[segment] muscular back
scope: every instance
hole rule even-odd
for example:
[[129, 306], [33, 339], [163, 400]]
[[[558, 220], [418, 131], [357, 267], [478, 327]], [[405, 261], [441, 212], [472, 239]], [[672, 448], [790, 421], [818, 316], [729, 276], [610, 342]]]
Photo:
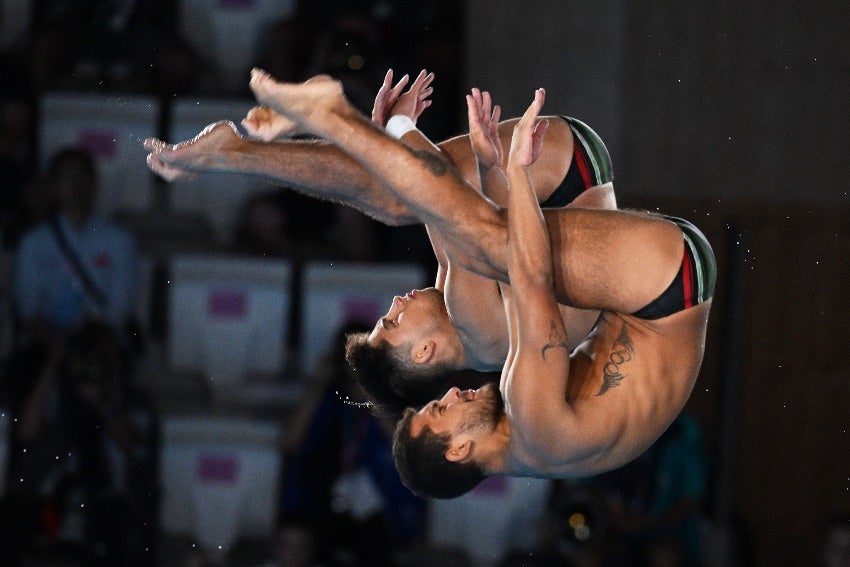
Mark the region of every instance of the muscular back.
[[513, 415], [512, 430], [526, 433], [511, 436], [511, 456], [515, 470], [519, 473], [558, 477], [596, 473], [621, 466], [640, 455], [663, 433], [683, 408], [694, 386], [703, 357], [707, 322], [711, 301], [659, 320], [648, 321], [604, 311], [601, 321], [571, 356], [569, 376], [562, 403], [569, 407], [575, 418], [571, 423], [573, 429], [542, 422], [543, 411], [520, 412]]

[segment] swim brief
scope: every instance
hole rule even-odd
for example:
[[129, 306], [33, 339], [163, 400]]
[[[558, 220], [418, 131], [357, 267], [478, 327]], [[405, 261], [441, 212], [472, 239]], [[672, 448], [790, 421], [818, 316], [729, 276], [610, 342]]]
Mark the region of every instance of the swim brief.
[[673, 282], [659, 297], [643, 308], [631, 315], [645, 319], [659, 319], [706, 301], [713, 296], [716, 279], [716, 260], [710, 244], [702, 232], [688, 221], [676, 217], [664, 216], [682, 229], [685, 244], [681, 266]]
[[591, 187], [608, 183], [613, 181], [613, 168], [610, 156], [603, 141], [589, 126], [574, 118], [562, 116], [568, 123], [574, 138], [574, 153], [570, 167], [562, 183], [540, 206], [546, 208], [558, 208], [566, 206], [585, 190]]

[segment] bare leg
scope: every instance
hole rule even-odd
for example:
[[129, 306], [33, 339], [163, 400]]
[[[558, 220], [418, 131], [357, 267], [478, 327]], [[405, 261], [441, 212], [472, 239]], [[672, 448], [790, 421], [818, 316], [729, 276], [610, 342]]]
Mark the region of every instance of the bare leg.
[[169, 144], [155, 138], [145, 139], [144, 146], [150, 152], [146, 160], [150, 169], [168, 181], [189, 177], [196, 172], [250, 173], [271, 178], [308, 196], [343, 203], [386, 224], [397, 226], [417, 223], [415, 217], [372, 175], [346, 154], [330, 144], [318, 141], [293, 141], [270, 143], [247, 139], [241, 136], [232, 122], [224, 121], [210, 125], [192, 140], [175, 144]]
[[233, 123], [228, 121], [221, 121], [208, 126], [193, 139], [176, 144], [168, 144], [156, 138], [149, 138], [144, 141], [144, 148], [149, 151], [148, 163], [156, 173], [163, 175], [169, 181], [183, 176], [178, 172], [223, 172], [232, 171], [232, 166], [227, 158], [228, 154], [238, 151], [243, 142]]
[[[290, 119], [276, 112], [267, 106], [258, 106], [251, 109], [241, 124], [252, 137], [269, 142], [280, 139], [293, 137], [300, 133], [296, 123]], [[326, 80], [330, 78], [326, 75], [317, 75], [306, 82]]]
[[[277, 82], [262, 71], [254, 71], [250, 85], [258, 99], [298, 123], [301, 128], [324, 137], [343, 149], [386, 183], [420, 220], [439, 233], [451, 260], [483, 276], [507, 281], [507, 226], [503, 213], [461, 179], [446, 160], [429, 152], [415, 151], [379, 131], [346, 100], [339, 82], [326, 80], [295, 84]], [[673, 279], [681, 261], [683, 246], [681, 231], [673, 223], [643, 214], [581, 209], [557, 209], [544, 212], [552, 243], [556, 292], [560, 303], [585, 308], [604, 308], [623, 313], [633, 312], [657, 297]]]
[[344, 114], [350, 117], [360, 115], [345, 99], [341, 83], [325, 75], [320, 75], [302, 83], [285, 83], [275, 81], [270, 75], [258, 69], [253, 69], [251, 75], [250, 86], [259, 102], [272, 108], [301, 126], [310, 132], [331, 138], [333, 133], [327, 121], [321, 119], [333, 113]]
[[476, 264], [466, 266], [486, 276], [494, 275], [493, 267], [504, 273], [506, 232], [488, 230], [504, 223], [497, 208], [482, 198], [475, 188], [464, 181], [449, 161], [430, 152], [413, 150], [379, 130], [346, 100], [340, 83], [323, 76], [304, 83], [279, 83], [261, 70], [253, 70], [250, 85], [260, 103], [269, 106], [296, 122], [302, 130], [324, 137], [347, 152], [387, 185], [421, 222], [438, 231], [444, 241], [454, 249], [453, 258]]

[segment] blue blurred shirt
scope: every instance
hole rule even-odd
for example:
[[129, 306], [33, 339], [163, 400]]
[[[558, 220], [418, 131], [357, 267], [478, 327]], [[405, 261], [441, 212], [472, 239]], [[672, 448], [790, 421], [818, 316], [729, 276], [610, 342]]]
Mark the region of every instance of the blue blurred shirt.
[[88, 317], [97, 318], [120, 329], [136, 309], [138, 261], [135, 241], [128, 231], [100, 217], [93, 216], [83, 228], [75, 229], [64, 215], [59, 214], [59, 226], [93, 280], [108, 300], [105, 309], [100, 307], [95, 299], [87, 293], [82, 279], [61, 248], [48, 222], [40, 224], [23, 235], [15, 259], [15, 312], [23, 321], [42, 315], [56, 330], [63, 331], [72, 328]]

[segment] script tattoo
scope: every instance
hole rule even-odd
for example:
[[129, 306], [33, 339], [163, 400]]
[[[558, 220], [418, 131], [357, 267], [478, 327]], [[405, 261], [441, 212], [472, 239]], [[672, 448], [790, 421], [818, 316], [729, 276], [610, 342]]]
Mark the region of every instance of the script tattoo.
[[568, 351], [568, 348], [565, 337], [562, 336], [558, 328], [554, 322], [550, 322], [550, 333], [548, 341], [542, 348], [541, 352], [543, 360], [545, 360], [547, 350], [551, 348], [562, 348]]
[[619, 335], [614, 341], [608, 361], [603, 368], [603, 383], [599, 391], [595, 396], [601, 396], [611, 388], [618, 386], [625, 376], [622, 369], [623, 365], [632, 359], [634, 352], [634, 347], [625, 324], [623, 324]]

